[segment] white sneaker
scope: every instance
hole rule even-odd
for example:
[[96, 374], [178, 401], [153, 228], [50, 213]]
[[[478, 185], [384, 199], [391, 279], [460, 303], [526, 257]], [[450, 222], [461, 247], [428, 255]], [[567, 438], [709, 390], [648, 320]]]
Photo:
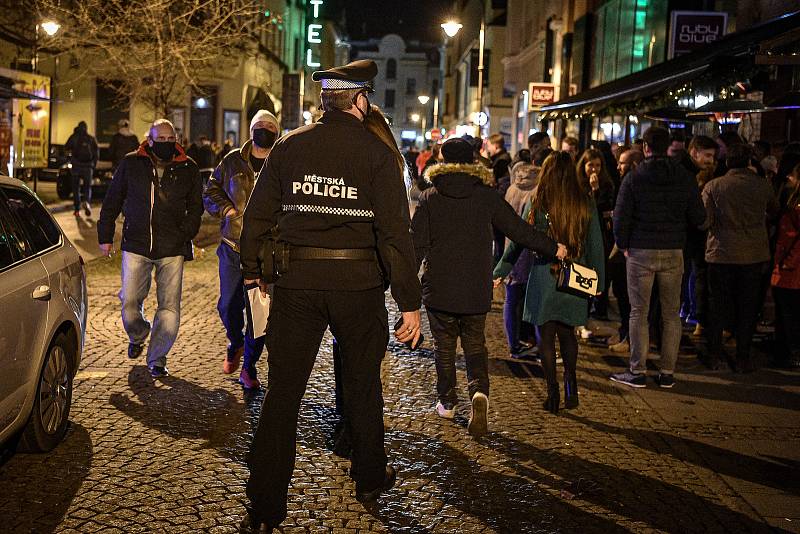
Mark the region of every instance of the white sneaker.
[[579, 336], [580, 334], [581, 339], [587, 340], [591, 338], [593, 334], [593, 332], [585, 327], [586, 326], [582, 326], [578, 328]]
[[447, 419], [453, 419], [455, 412], [454, 407], [448, 407], [441, 402], [437, 402], [436, 409], [437, 414], [441, 417]]
[[468, 431], [472, 436], [477, 438], [485, 435], [488, 431], [488, 397], [484, 394], [480, 392], [476, 392], [472, 398], [472, 405], [471, 412], [468, 424]]

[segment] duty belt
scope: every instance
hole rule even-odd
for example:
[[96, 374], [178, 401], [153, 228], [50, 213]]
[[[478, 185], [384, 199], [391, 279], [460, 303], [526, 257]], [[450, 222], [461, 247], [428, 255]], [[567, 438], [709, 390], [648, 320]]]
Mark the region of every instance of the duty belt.
[[312, 247], [291, 247], [289, 255], [290, 261], [327, 260], [345, 260], [372, 261], [377, 259], [377, 257], [375, 249], [369, 248], [343, 249], [332, 249]]

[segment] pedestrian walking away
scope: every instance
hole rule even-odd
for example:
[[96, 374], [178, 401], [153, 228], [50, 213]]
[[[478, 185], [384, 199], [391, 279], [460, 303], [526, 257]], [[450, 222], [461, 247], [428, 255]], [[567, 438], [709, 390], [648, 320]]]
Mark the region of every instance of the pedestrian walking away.
[[667, 156], [670, 139], [668, 130], [660, 127], [650, 127], [644, 134], [644, 161], [622, 181], [613, 216], [613, 228], [616, 245], [626, 256], [627, 278], [631, 310], [629, 326], [630, 346], [629, 370], [611, 375], [611, 380], [634, 387], [646, 387], [646, 362], [650, 345], [648, 315], [654, 282], [658, 284], [663, 326], [658, 382], [661, 387], [669, 388], [674, 385], [674, 374], [682, 332], [682, 327], [679, 313], [683, 270], [683, 252], [689, 227], [699, 227], [705, 222], [705, 214], [695, 178], [682, 166]]
[[72, 180], [72, 188], [74, 208], [74, 216], [78, 217], [82, 206], [86, 217], [90, 217], [92, 213], [90, 205], [91, 199], [91, 189], [94, 171], [99, 157], [98, 146], [95, 138], [88, 134], [86, 121], [80, 121], [67, 141], [65, 147], [70, 153], [70, 172]]
[[[116, 219], [121, 212], [124, 217], [122, 240], [122, 285], [119, 295], [122, 305], [122, 323], [129, 338], [128, 357], [134, 359], [141, 355], [148, 336], [147, 364], [153, 377], [167, 376], [167, 356], [177, 337], [180, 321], [180, 310], [184, 261], [193, 258], [192, 241], [199, 230], [203, 208], [201, 183], [197, 167], [177, 142], [173, 125], [164, 118], [154, 121], [147, 138], [136, 151], [125, 156], [116, 170], [103, 204], [97, 226], [101, 252], [108, 257], [112, 253]], [[150, 290], [152, 274], [155, 269], [158, 308], [151, 323], [145, 318], [143, 304]]]
[[[539, 173], [539, 184], [523, 215], [539, 232], [546, 232], [566, 246], [566, 256], [570, 260], [595, 270], [597, 274], [596, 288], [603, 288], [605, 262], [602, 235], [596, 206], [578, 181], [574, 161], [569, 153], [561, 151], [550, 154], [545, 160]], [[547, 386], [547, 397], [542, 407], [553, 414], [559, 412], [560, 390], [556, 376], [556, 362], [555, 341], [558, 336], [564, 367], [564, 399], [566, 408], [578, 407], [577, 377], [576, 372], [578, 349], [575, 327], [586, 324], [588, 317], [588, 303], [586, 298], [556, 290], [556, 275], [561, 267], [552, 257], [537, 256], [530, 271], [526, 292], [524, 319], [537, 327], [538, 346]], [[522, 250], [519, 242], [512, 238], [494, 272], [495, 278], [503, 278], [511, 271]]]
[[492, 172], [479, 163], [475, 163], [471, 146], [464, 139], [454, 138], [444, 142], [441, 150], [445, 163], [431, 168], [427, 173], [435, 186], [422, 194], [412, 222], [412, 229], [417, 260], [424, 268], [422, 280], [423, 296], [433, 336], [437, 375], [437, 413], [443, 418], [453, 418], [455, 406], [458, 400], [455, 362], [457, 341], [460, 337], [466, 361], [469, 396], [471, 407], [468, 429], [473, 436], [480, 437], [488, 432], [489, 375], [485, 331], [486, 315], [491, 310], [493, 256], [492, 251], [493, 235], [496, 231], [547, 258], [563, 257], [567, 250], [522, 220], [512, 207], [489, 186], [493, 181]]
[[[372, 108], [368, 98], [378, 66], [369, 59], [314, 73], [313, 79], [322, 83], [321, 100], [325, 112], [320, 120], [283, 136], [274, 146], [245, 210], [241, 238], [241, 262], [245, 282], [275, 282], [270, 322], [267, 329], [266, 346], [269, 353], [268, 384], [259, 422], [250, 448], [246, 514], [241, 526], [242, 533], [275, 529], [287, 516], [287, 495], [295, 462], [298, 410], [325, 331], [329, 327], [339, 344], [344, 415], [351, 431], [352, 447], [350, 476], [355, 482], [356, 499], [369, 502], [394, 485], [397, 471], [388, 464], [384, 446], [383, 405], [380, 366], [389, 339], [388, 315], [384, 302], [384, 287], [388, 284], [402, 314], [402, 323], [395, 335], [399, 342], [415, 342], [419, 339], [421, 294], [409, 228], [408, 203], [396, 146], [393, 150], [363, 126]], [[277, 225], [277, 239], [268, 239]]]
[[120, 119], [118, 122], [118, 132], [113, 135], [109, 146], [109, 150], [113, 168], [115, 169], [127, 154], [136, 150], [139, 146], [139, 142], [136, 136], [130, 129], [128, 119]]
[[223, 373], [230, 374], [236, 372], [243, 357], [244, 361], [238, 381], [247, 389], [257, 389], [261, 386], [257, 376], [256, 364], [264, 348], [264, 336], [245, 330], [244, 314], [246, 297], [239, 253], [243, 214], [259, 173], [280, 131], [280, 126], [276, 117], [269, 111], [259, 110], [252, 119], [250, 125], [250, 138], [241, 149], [232, 149], [217, 166], [209, 180], [203, 195], [204, 208], [212, 215], [220, 218], [221, 242], [216, 250], [219, 262], [220, 296], [217, 308], [229, 340], [223, 365]]

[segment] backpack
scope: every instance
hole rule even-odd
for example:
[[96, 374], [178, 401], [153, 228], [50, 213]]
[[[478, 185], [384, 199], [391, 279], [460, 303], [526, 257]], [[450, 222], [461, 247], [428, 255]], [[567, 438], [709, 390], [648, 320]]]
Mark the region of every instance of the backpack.
[[93, 147], [92, 149], [91, 137], [87, 136], [81, 136], [77, 138], [72, 151], [72, 155], [78, 162], [85, 163], [89, 163], [94, 160]]

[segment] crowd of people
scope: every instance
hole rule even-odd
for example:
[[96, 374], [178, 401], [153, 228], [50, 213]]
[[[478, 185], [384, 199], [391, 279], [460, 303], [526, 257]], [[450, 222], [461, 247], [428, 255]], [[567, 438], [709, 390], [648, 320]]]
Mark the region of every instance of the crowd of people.
[[[599, 275], [601, 290], [595, 297], [575, 301], [573, 296], [554, 292], [557, 265], [505, 238], [505, 232], [494, 223], [494, 285], [505, 284], [504, 327], [511, 357], [540, 359], [548, 385], [547, 410], [558, 411], [558, 384], [555, 378], [555, 337], [559, 339], [564, 368], [565, 406], [578, 404], [574, 373], [578, 337], [593, 338], [587, 319], [609, 320], [609, 294], [615, 296], [620, 324], [617, 334], [605, 339], [611, 352], [630, 354], [630, 370], [610, 376], [611, 380], [635, 387], [646, 386], [646, 365], [652, 338], [660, 355], [657, 385], [672, 388], [680, 343], [688, 333], [697, 341], [699, 359], [713, 370], [724, 364], [733, 372], [752, 372], [757, 367], [750, 348], [758, 324], [775, 329], [774, 341], [768, 348], [772, 366], [800, 367], [800, 246], [796, 245], [800, 228], [800, 143], [791, 143], [778, 152], [767, 141], [748, 143], [735, 132], [724, 131], [715, 138], [699, 135], [689, 137], [653, 126], [629, 146], [596, 141], [579, 154], [577, 138], [564, 137], [558, 151], [552, 151], [550, 137], [540, 131], [529, 136], [528, 145], [511, 158], [499, 133], [482, 140], [465, 137], [474, 150], [468, 163], [488, 170], [483, 179], [521, 217], [569, 248], [571, 260], [591, 266]], [[447, 160], [440, 144], [428, 151], [407, 153], [415, 240], [420, 213], [430, 201], [424, 191], [434, 189], [433, 198], [448, 194], [453, 185], [444, 182], [439, 166]], [[461, 220], [451, 206], [439, 226], [442, 241], [458, 242], [468, 234], [463, 225], [477, 220], [474, 214]], [[462, 296], [471, 282], [481, 286], [487, 280], [456, 272]], [[440, 387], [440, 413], [449, 414], [454, 398]], [[449, 362], [455, 341], [447, 338], [447, 348], [437, 349], [437, 360]], [[436, 341], [438, 320], [430, 311], [444, 304], [425, 301]], [[444, 283], [430, 276], [431, 294]], [[774, 314], [764, 312], [770, 294], [774, 303]], [[726, 353], [726, 345], [735, 340], [735, 355]], [[469, 368], [470, 343], [463, 345]], [[427, 259], [431, 272], [435, 272], [436, 260]]]

